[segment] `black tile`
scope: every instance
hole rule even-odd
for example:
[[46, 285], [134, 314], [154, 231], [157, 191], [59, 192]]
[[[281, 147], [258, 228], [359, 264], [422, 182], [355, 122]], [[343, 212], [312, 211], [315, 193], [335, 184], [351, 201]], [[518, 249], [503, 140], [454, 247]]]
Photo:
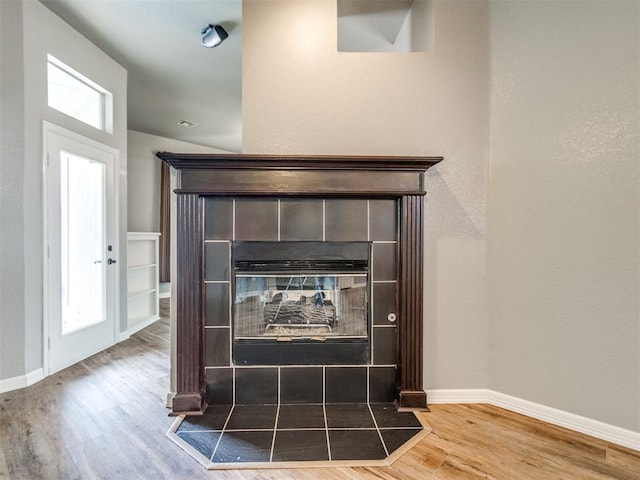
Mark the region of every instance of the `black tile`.
[[208, 431], [210, 432], [178, 432], [178, 437], [183, 440], [202, 454], [209, 459], [211, 458], [215, 447], [222, 433], [219, 432]]
[[395, 323], [389, 321], [388, 316], [391, 312], [397, 315], [396, 296], [396, 283], [373, 283], [373, 319], [375, 325], [387, 325]]
[[232, 240], [233, 236], [233, 203], [232, 199], [224, 198], [205, 198], [205, 240]]
[[269, 461], [271, 453], [271, 449], [273, 438], [273, 431], [250, 431], [228, 432], [225, 431], [216, 450], [212, 460], [215, 463], [265, 462]]
[[278, 404], [278, 372], [276, 368], [237, 368], [235, 373], [236, 375], [236, 392], [235, 396], [236, 404], [243, 405], [251, 405], [274, 404]]
[[372, 250], [372, 275], [374, 281], [383, 281], [396, 280], [397, 275], [396, 268], [397, 245], [394, 243], [374, 243]]
[[232, 406], [230, 405], [210, 405], [206, 410], [202, 416], [186, 416], [179, 428], [177, 432], [192, 431], [215, 430], [222, 430], [229, 416]]
[[233, 404], [233, 369], [229, 367], [230, 368], [222, 368], [206, 369], [206, 388], [205, 399], [209, 405], [228, 405]]
[[325, 424], [324, 409], [322, 404], [281, 404], [279, 409], [278, 416], [277, 429], [325, 429]]
[[305, 199], [297, 199], [293, 200], [281, 200], [280, 205], [280, 240], [311, 241], [322, 241], [323, 231], [323, 204], [322, 200]]
[[372, 342], [373, 346], [373, 365], [395, 365], [397, 360], [396, 354], [397, 348], [397, 329], [394, 327], [373, 327], [373, 338]]
[[367, 374], [366, 367], [326, 367], [326, 380], [325, 403], [363, 403], [367, 401]]
[[275, 428], [277, 407], [276, 405], [235, 405], [228, 422], [225, 430], [256, 430], [269, 429], [273, 430]]
[[276, 199], [238, 199], [235, 203], [236, 214], [235, 227], [236, 230], [235, 235], [235, 240], [278, 240], [278, 203]]
[[357, 403], [355, 404], [325, 404], [327, 420], [327, 425], [329, 429], [370, 428], [375, 428], [375, 424], [367, 403]]
[[395, 241], [397, 234], [397, 205], [395, 200], [370, 200], [369, 203], [370, 240], [375, 241]]
[[421, 432], [421, 429], [384, 429], [380, 431], [383, 438], [383, 440], [389, 454], [392, 453], [416, 435]]
[[396, 367], [369, 367], [369, 399], [370, 403], [387, 402], [391, 403], [397, 399], [396, 378]]
[[294, 368], [281, 368], [280, 373], [280, 402], [284, 404], [293, 403], [323, 403], [323, 373], [321, 367], [296, 367]]
[[374, 460], [386, 458], [386, 453], [377, 430], [329, 430], [329, 440], [332, 460]]
[[205, 287], [206, 302], [205, 309], [206, 326], [230, 326], [229, 295], [229, 291], [230, 285], [226, 283], [207, 283]]
[[307, 430], [305, 431], [277, 431], [276, 434], [273, 455], [273, 461], [277, 462], [296, 461], [317, 461], [328, 460], [328, 452], [326, 430]]
[[368, 241], [367, 200], [359, 200], [342, 199], [338, 200], [325, 200], [325, 237], [326, 241]]
[[205, 329], [205, 367], [224, 366], [228, 366], [230, 363], [230, 328], [221, 327], [223, 328], [209, 328]]
[[230, 246], [229, 242], [207, 242], [205, 245], [205, 280], [212, 281], [229, 281], [229, 264]]
[[421, 428], [421, 424], [412, 412], [398, 412], [396, 406], [391, 403], [383, 403], [375, 404], [373, 403], [370, 405], [379, 428], [408, 427]]

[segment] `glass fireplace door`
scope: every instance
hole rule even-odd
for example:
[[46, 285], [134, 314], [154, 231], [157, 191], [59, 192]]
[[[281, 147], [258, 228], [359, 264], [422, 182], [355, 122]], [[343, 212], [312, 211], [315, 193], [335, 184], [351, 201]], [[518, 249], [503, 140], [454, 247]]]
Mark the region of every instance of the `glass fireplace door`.
[[367, 273], [355, 274], [330, 275], [318, 274], [236, 274], [235, 320], [235, 339], [258, 339], [266, 337], [274, 337], [282, 339], [307, 338], [317, 340], [325, 340], [329, 337], [338, 338], [367, 338]]
[[233, 357], [236, 364], [260, 365], [327, 364], [368, 364], [370, 355], [370, 323], [369, 304], [370, 292], [369, 269], [370, 245], [366, 242], [238, 242], [234, 245], [233, 348]]

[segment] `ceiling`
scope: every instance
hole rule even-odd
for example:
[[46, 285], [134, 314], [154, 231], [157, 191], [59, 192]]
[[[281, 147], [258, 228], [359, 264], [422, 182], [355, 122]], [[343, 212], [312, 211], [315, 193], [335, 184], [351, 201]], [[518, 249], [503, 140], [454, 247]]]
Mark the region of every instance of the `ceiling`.
[[[242, 0], [39, 0], [47, 7], [128, 70], [128, 128], [138, 131], [235, 152], [242, 152]], [[355, 39], [370, 35], [372, 29], [390, 42], [395, 37], [413, 3], [426, 0], [338, 0], [339, 15], [351, 25], [350, 34]], [[230, 36], [217, 47], [209, 49], [200, 45], [202, 27], [210, 23], [222, 25]], [[195, 123], [192, 128], [177, 124], [182, 120]]]
[[[46, 6], [128, 70], [128, 128], [139, 131], [236, 152], [242, 150], [242, 0], [39, 0]], [[202, 27], [209, 23], [221, 24], [230, 35], [219, 47], [209, 49], [200, 45]], [[198, 125], [186, 128], [177, 124], [182, 119]]]

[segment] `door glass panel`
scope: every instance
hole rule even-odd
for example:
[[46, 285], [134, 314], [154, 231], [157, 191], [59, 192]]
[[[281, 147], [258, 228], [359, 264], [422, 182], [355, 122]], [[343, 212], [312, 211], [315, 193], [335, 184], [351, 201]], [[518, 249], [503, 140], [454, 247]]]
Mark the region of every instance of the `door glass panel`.
[[79, 156], [62, 152], [61, 159], [61, 290], [62, 310], [61, 333], [65, 335], [101, 322], [106, 320], [105, 236], [106, 212], [105, 205], [106, 173], [104, 164]]

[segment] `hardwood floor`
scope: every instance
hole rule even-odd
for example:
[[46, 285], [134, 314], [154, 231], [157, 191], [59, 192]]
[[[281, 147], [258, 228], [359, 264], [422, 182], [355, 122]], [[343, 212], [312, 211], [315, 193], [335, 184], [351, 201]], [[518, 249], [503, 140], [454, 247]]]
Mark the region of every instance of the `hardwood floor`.
[[165, 317], [128, 340], [44, 380], [29, 388], [0, 395], [0, 479], [182, 479], [291, 480], [320, 479], [324, 480], [361, 479], [574, 479], [578, 480], [640, 479], [640, 453], [487, 405], [433, 405], [431, 413], [422, 414], [434, 431], [389, 467], [319, 468], [262, 470], [207, 471], [166, 437], [165, 433], [172, 422], [165, 405], [168, 382], [168, 321]]

